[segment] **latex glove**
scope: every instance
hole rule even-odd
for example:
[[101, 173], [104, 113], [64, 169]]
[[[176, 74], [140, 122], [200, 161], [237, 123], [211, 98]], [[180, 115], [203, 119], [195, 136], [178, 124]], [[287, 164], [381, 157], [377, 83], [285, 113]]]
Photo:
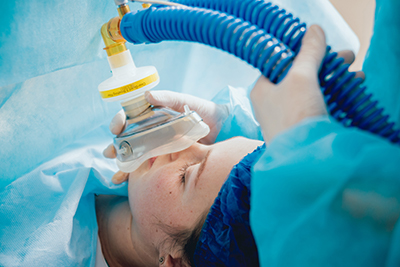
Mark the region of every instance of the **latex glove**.
[[[265, 142], [269, 143], [274, 137], [308, 117], [324, 115], [328, 114], [319, 84], [318, 73], [321, 64], [326, 52], [326, 46], [325, 35], [322, 29], [318, 25], [313, 25], [308, 30], [303, 39], [301, 49], [286, 77], [278, 84], [273, 84], [265, 77], [261, 76], [254, 87], [250, 95], [256, 118], [262, 129]], [[345, 59], [345, 62], [351, 64], [354, 60], [354, 54], [350, 51], [344, 51], [338, 54]], [[355, 76], [364, 78], [364, 74], [360, 72]]]
[[[198, 141], [204, 144], [210, 144], [214, 143], [221, 129], [223, 123], [229, 114], [226, 106], [213, 103], [213, 102], [189, 95], [170, 91], [146, 91], [145, 96], [146, 100], [151, 104], [155, 106], [164, 106], [179, 112], [184, 112], [184, 106], [188, 105], [190, 109], [196, 111], [207, 125], [210, 127], [210, 133], [205, 137]], [[113, 134], [118, 135], [123, 131], [126, 124], [124, 111], [122, 110], [117, 113], [110, 124], [110, 130]], [[112, 182], [116, 184], [122, 183], [128, 179], [128, 174], [120, 171], [113, 176]], [[116, 152], [114, 146], [111, 144], [105, 149], [103, 153], [105, 157], [112, 158], [116, 158]]]

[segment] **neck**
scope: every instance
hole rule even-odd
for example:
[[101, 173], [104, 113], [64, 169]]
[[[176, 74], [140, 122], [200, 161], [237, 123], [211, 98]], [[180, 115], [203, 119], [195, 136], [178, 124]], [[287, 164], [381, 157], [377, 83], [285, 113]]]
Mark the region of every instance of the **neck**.
[[132, 255], [133, 247], [131, 237], [131, 221], [132, 217], [130, 212], [128, 200], [126, 197], [101, 195], [101, 196], [96, 197], [96, 212], [99, 232], [98, 232], [102, 248], [102, 251], [107, 263], [110, 267], [119, 266], [134, 265], [134, 259], [132, 259]]

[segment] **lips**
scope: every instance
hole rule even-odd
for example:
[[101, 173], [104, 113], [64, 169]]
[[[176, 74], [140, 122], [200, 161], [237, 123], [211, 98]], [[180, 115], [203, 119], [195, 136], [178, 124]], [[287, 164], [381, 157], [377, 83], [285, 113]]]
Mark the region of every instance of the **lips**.
[[157, 158], [158, 157], [153, 157], [149, 159], [149, 168], [151, 168], [152, 167], [154, 163]]

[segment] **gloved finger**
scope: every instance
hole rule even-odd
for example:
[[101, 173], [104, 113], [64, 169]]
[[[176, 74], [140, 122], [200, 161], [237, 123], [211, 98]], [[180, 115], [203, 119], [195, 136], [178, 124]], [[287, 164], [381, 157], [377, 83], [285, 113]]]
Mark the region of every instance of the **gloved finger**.
[[366, 77], [364, 72], [362, 71], [357, 71], [355, 77], [356, 78], [360, 78], [364, 80], [365, 80]]
[[[338, 53], [338, 57], [339, 57], [344, 59], [344, 63], [347, 64], [351, 65], [354, 61], [355, 60], [355, 56], [353, 52], [350, 50], [344, 50], [339, 52]], [[355, 77], [356, 78], [360, 78], [363, 80], [365, 80], [365, 73], [362, 71], [357, 71]]]
[[[338, 57], [340, 57], [344, 59], [344, 63], [349, 64], [351, 65], [354, 61], [355, 60], [355, 56], [353, 52], [350, 50], [346, 50], [338, 52]], [[363, 80], [365, 80], [365, 73], [362, 71], [357, 71], [355, 77], [356, 78], [360, 78]]]
[[184, 112], [184, 105], [188, 105], [190, 109], [195, 110], [200, 109], [198, 108], [203, 108], [204, 102], [202, 99], [186, 94], [169, 91], [146, 91], [145, 96], [146, 100], [151, 104], [155, 106], [165, 106], [179, 112]]
[[302, 41], [302, 45], [300, 51], [298, 55], [295, 59], [291, 68], [290, 72], [296, 72], [312, 74], [316, 74], [319, 68], [326, 53], [326, 43], [324, 31], [317, 25], [312, 25], [307, 31]]
[[120, 184], [128, 180], [129, 176], [129, 173], [121, 172], [123, 171], [118, 171], [118, 172], [114, 174], [112, 178], [112, 182], [115, 184]]
[[117, 135], [121, 133], [124, 129], [125, 125], [125, 118], [126, 118], [125, 114], [123, 110], [120, 110], [114, 117], [111, 122], [109, 126], [110, 131], [115, 135]]
[[106, 158], [110, 158], [111, 159], [116, 158], [116, 151], [113, 145], [114, 144], [110, 144], [103, 152], [103, 154]]
[[354, 61], [355, 60], [355, 56], [353, 52], [350, 50], [345, 50], [338, 52], [338, 57], [342, 58], [344, 59], [344, 63], [351, 65]]
[[186, 101], [185, 100], [183, 94], [178, 93], [170, 91], [149, 91], [145, 92], [145, 97], [147, 101], [151, 104], [155, 106], [165, 106], [170, 108], [179, 112], [183, 112], [183, 108]]

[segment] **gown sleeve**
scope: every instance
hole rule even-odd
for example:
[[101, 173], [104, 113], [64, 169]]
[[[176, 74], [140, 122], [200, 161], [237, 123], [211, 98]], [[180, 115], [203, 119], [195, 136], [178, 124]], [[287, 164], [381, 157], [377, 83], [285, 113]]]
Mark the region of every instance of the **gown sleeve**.
[[400, 148], [380, 138], [359, 130], [346, 128], [326, 117], [319, 117], [306, 120], [272, 140], [269, 146], [253, 167], [252, 173], [250, 222], [259, 252], [261, 266], [400, 266], [400, 224], [398, 219], [400, 212]]
[[379, 101], [379, 106], [385, 108], [385, 113], [391, 116], [392, 121], [399, 125], [400, 123], [400, 44], [400, 15], [399, 17], [400, 4], [400, 0], [376, 0], [375, 23], [373, 37], [372, 35], [370, 46], [363, 65], [363, 70], [367, 77], [365, 83], [367, 87], [367, 92], [372, 93], [374, 98]]

